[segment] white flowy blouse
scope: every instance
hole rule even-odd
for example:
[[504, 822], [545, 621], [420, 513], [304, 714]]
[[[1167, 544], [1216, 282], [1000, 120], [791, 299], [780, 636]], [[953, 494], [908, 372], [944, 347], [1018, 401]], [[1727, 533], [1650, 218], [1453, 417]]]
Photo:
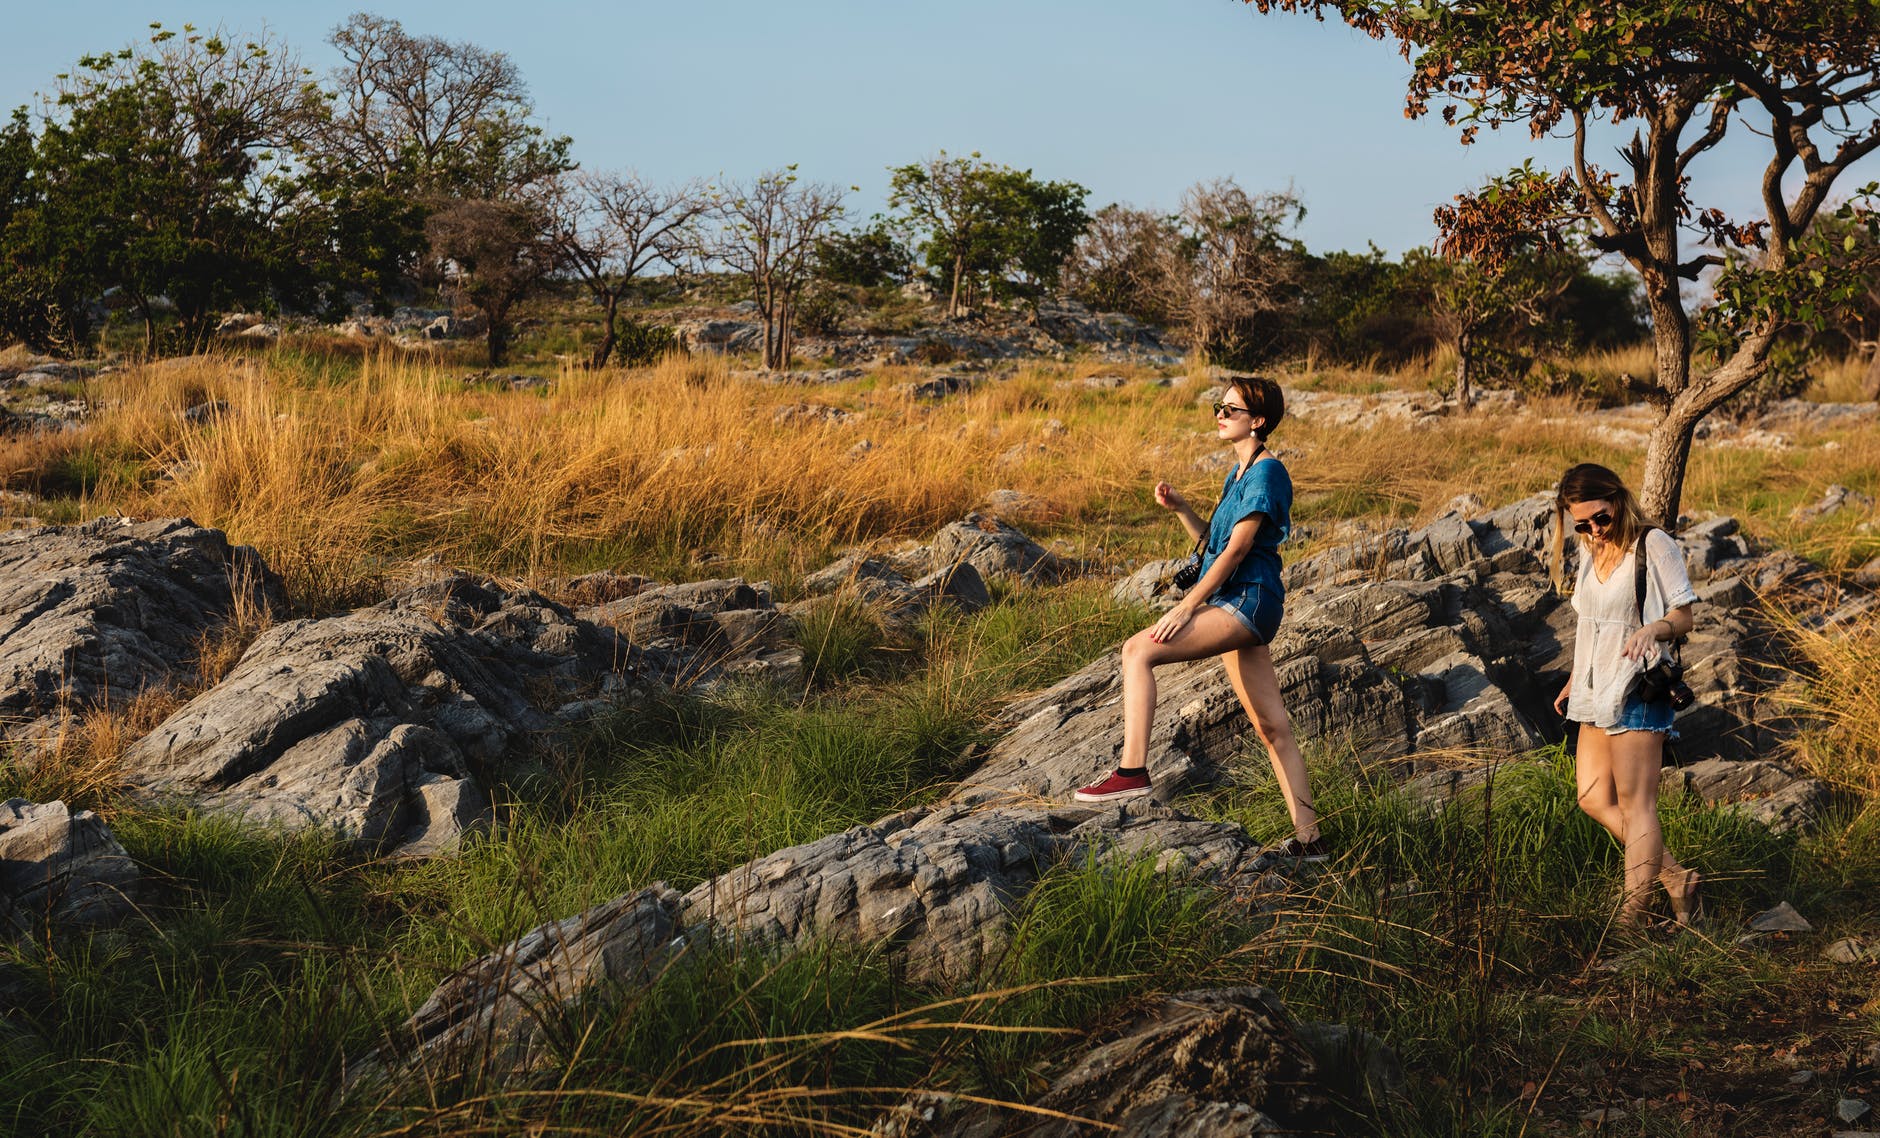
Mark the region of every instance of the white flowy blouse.
[[1647, 569], [1642, 621], [1635, 592], [1637, 546], [1628, 552], [1603, 583], [1593, 570], [1591, 551], [1582, 544], [1572, 605], [1578, 614], [1571, 689], [1565, 718], [1609, 729], [1619, 721], [1626, 695], [1635, 676], [1657, 661], [1669, 657], [1668, 645], [1660, 641], [1657, 657], [1641, 661], [1625, 658], [1623, 648], [1630, 636], [1642, 626], [1664, 618], [1670, 610], [1696, 602], [1680, 545], [1665, 531], [1654, 529], [1646, 537]]

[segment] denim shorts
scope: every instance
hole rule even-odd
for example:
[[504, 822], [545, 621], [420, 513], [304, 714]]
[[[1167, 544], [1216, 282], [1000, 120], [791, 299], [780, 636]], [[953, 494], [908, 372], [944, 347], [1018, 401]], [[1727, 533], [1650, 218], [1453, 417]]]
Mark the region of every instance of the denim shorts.
[[1641, 700], [1634, 694], [1627, 693], [1618, 721], [1606, 730], [1609, 735], [1621, 734], [1629, 731], [1645, 731], [1663, 733], [1675, 739], [1676, 733], [1673, 729], [1674, 709], [1668, 700], [1646, 702]]
[[1283, 615], [1283, 598], [1274, 591], [1256, 584], [1230, 592], [1219, 592], [1206, 603], [1232, 613], [1255, 637], [1255, 643], [1259, 645], [1269, 644], [1277, 631]]

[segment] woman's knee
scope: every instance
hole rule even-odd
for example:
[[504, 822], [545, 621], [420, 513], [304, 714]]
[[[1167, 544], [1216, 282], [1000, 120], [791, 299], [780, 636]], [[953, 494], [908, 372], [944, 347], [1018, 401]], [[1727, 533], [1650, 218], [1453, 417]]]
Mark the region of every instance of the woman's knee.
[[1126, 640], [1121, 650], [1121, 660], [1126, 665], [1144, 665], [1153, 666], [1157, 661], [1157, 643], [1150, 635], [1149, 630], [1143, 630]]
[[1289, 718], [1282, 709], [1277, 712], [1258, 710], [1251, 717], [1256, 734], [1268, 748], [1278, 748], [1295, 742], [1293, 730]]

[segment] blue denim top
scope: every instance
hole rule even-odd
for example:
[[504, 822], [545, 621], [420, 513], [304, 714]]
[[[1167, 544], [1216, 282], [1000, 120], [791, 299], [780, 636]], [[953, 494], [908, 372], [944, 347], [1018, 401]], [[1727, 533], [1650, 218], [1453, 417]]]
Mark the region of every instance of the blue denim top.
[[1278, 547], [1290, 533], [1290, 510], [1294, 493], [1289, 473], [1279, 459], [1269, 457], [1256, 462], [1236, 480], [1233, 467], [1226, 473], [1220, 503], [1214, 511], [1200, 567], [1204, 575], [1227, 545], [1235, 525], [1256, 513], [1265, 515], [1252, 546], [1230, 578], [1218, 589], [1217, 594], [1238, 593], [1255, 584], [1284, 596]]

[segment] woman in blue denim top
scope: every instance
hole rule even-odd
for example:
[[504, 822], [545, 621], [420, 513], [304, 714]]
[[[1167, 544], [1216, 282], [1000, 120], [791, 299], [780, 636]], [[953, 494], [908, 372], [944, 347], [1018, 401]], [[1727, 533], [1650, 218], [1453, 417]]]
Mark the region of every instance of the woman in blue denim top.
[[1124, 734], [1117, 768], [1108, 777], [1075, 792], [1078, 801], [1102, 802], [1150, 796], [1153, 789], [1145, 761], [1157, 697], [1153, 669], [1162, 664], [1220, 656], [1241, 703], [1267, 749], [1295, 827], [1295, 835], [1280, 846], [1281, 855], [1321, 862], [1329, 856], [1320, 833], [1304, 766], [1280, 692], [1269, 645], [1281, 622], [1284, 600], [1278, 549], [1290, 530], [1292, 483], [1284, 465], [1265, 448], [1265, 440], [1284, 415], [1284, 397], [1277, 383], [1259, 376], [1238, 376], [1214, 407], [1218, 437], [1233, 446], [1238, 460], [1225, 479], [1221, 499], [1208, 524], [1203, 522], [1180, 493], [1164, 481], [1154, 487], [1155, 502], [1175, 513], [1192, 539], [1204, 543], [1199, 580], [1165, 616], [1126, 642], [1120, 658], [1124, 690]]

